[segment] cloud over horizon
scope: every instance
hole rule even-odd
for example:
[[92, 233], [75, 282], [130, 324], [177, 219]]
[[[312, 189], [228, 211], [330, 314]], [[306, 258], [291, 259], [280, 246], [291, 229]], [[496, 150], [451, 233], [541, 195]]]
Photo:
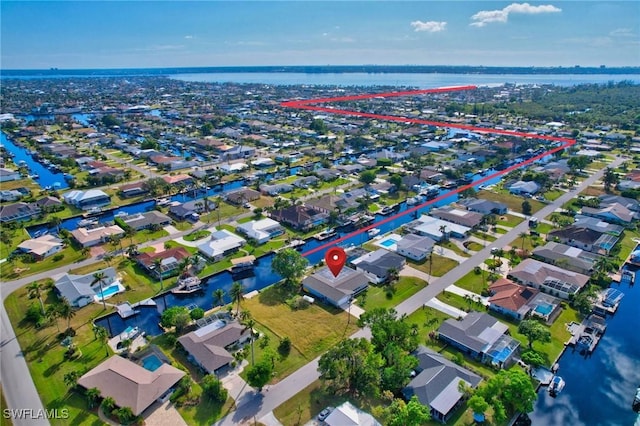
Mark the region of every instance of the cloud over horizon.
[[470, 18], [474, 21], [469, 25], [477, 27], [483, 27], [490, 23], [506, 23], [510, 14], [523, 14], [530, 15], [546, 13], [558, 13], [562, 11], [560, 8], [552, 5], [544, 5], [534, 6], [527, 3], [513, 3], [500, 10], [487, 10], [478, 12]]
[[414, 28], [414, 31], [419, 32], [425, 32], [434, 33], [444, 31], [446, 28], [447, 22], [443, 21], [427, 21], [425, 22], [417, 20], [410, 23], [410, 25]]

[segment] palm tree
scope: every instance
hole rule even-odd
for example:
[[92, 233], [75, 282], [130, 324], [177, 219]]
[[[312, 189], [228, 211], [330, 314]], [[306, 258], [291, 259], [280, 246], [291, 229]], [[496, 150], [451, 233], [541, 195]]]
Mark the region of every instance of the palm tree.
[[237, 303], [237, 307], [236, 314], [237, 316], [239, 313], [241, 300], [242, 300], [243, 293], [244, 289], [243, 285], [239, 282], [235, 282], [234, 281], [229, 292], [233, 302]]
[[57, 320], [60, 316], [60, 312], [57, 305], [50, 304], [52, 305], [48, 305], [45, 314], [46, 318], [50, 321], [54, 321], [56, 325], [58, 333], [60, 333], [59, 325]]
[[51, 226], [55, 226], [58, 234], [60, 233], [60, 225], [62, 222], [61, 218], [56, 216], [53, 216], [50, 220], [49, 222]]
[[28, 293], [28, 297], [31, 298], [36, 298], [39, 300], [41, 308], [42, 314], [44, 315], [46, 314], [44, 306], [41, 295], [41, 292], [42, 288], [40, 282], [36, 282], [38, 281], [32, 283], [27, 286]]
[[442, 239], [443, 241], [447, 241], [448, 237], [447, 233], [447, 229], [446, 225], [441, 225], [439, 228], [439, 230], [442, 234]]
[[163, 288], [163, 279], [162, 266], [162, 259], [158, 257], [153, 260], [154, 270], [160, 281], [161, 289], [160, 289], [162, 292]]
[[61, 304], [60, 302], [59, 309], [60, 317], [66, 319], [67, 321], [67, 330], [70, 329], [70, 323], [71, 319], [75, 316], [75, 312], [72, 306], [66, 298], [63, 298]]
[[524, 247], [525, 241], [528, 236], [529, 235], [525, 232], [521, 232], [519, 235], [519, 236], [522, 240], [521, 249], [524, 253]]
[[124, 230], [125, 232], [125, 237], [129, 237], [130, 239], [130, 246], [134, 244], [133, 241], [133, 237], [136, 233], [136, 232], [132, 227], [128, 227]]
[[101, 392], [98, 388], [92, 387], [94, 388], [87, 389], [85, 393], [87, 400], [88, 407], [91, 409], [94, 408], [101, 396]]
[[224, 303], [224, 297], [225, 293], [223, 289], [219, 288], [213, 292], [213, 297], [216, 303], [216, 306], [222, 306]]
[[93, 274], [93, 279], [91, 283], [92, 287], [95, 283], [99, 284], [100, 290], [100, 295], [103, 305], [103, 307], [106, 311], [106, 304], [103, 291], [103, 285], [105, 282], [107, 278], [106, 274], [102, 271], [97, 272]]
[[138, 252], [138, 248], [136, 244], [131, 244], [127, 249], [126, 255], [127, 253], [127, 255], [130, 259], [134, 257]]
[[254, 329], [256, 322], [251, 316], [249, 312], [247, 311], [243, 311], [243, 313], [245, 312], [250, 315], [243, 321], [244, 327], [250, 331], [251, 354], [251, 364], [253, 365], [255, 364], [254, 347]]
[[81, 375], [78, 371], [72, 370], [65, 374], [63, 378], [65, 384], [71, 388], [75, 388], [77, 384], [77, 382]]
[[102, 258], [107, 264], [109, 266], [111, 265], [111, 261], [114, 259], [114, 255], [110, 253], [105, 253]]
[[389, 284], [392, 284], [396, 282], [399, 278], [399, 273], [398, 269], [394, 268], [390, 268], [388, 271], [388, 276]]
[[98, 338], [103, 344], [105, 346], [106, 356], [109, 356], [109, 352], [107, 342], [108, 344], [109, 334], [106, 328], [102, 326], [97, 326], [94, 328], [94, 332], [97, 340]]

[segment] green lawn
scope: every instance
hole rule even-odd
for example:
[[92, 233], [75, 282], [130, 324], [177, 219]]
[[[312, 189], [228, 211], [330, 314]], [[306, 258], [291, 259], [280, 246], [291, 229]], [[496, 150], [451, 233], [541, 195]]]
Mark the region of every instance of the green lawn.
[[479, 274], [477, 274], [472, 270], [456, 282], [455, 285], [459, 287], [473, 292], [480, 295], [482, 290], [485, 285], [485, 280], [487, 280], [489, 274], [486, 270], [484, 273], [484, 278], [482, 272]]
[[566, 192], [564, 192], [560, 190], [551, 190], [549, 191], [548, 191], [543, 194], [546, 200], [554, 201], [565, 193]]
[[474, 231], [473, 230], [472, 235], [476, 236], [476, 237], [486, 241], [491, 242], [495, 241], [497, 238], [493, 236], [483, 232], [479, 231]]
[[[426, 282], [418, 278], [412, 277], [400, 277], [399, 279], [392, 287], [391, 297], [387, 296], [386, 288], [382, 286], [370, 286], [367, 292], [366, 301], [364, 306], [365, 310], [369, 310], [380, 307], [385, 308], [391, 308], [396, 306], [400, 303], [416, 293], [426, 286]], [[358, 297], [359, 301], [362, 299]]]
[[464, 297], [457, 294], [452, 293], [445, 290], [444, 292], [437, 295], [436, 298], [441, 301], [449, 305], [459, 309], [463, 311], [468, 312], [471, 310], [484, 311], [486, 310], [483, 305], [477, 302], [470, 300], [465, 299]]
[[438, 277], [442, 276], [457, 266], [458, 266], [458, 262], [454, 260], [436, 254], [432, 254], [431, 256], [432, 258], [430, 263], [429, 257], [422, 261], [418, 262], [411, 260], [407, 260], [407, 265], [426, 273], [429, 274], [431, 268], [431, 273], [430, 275]]
[[48, 257], [41, 261], [24, 262], [21, 260], [16, 260], [12, 262], [7, 261], [0, 264], [0, 277], [4, 279], [14, 279], [38, 273], [76, 262], [85, 258], [80, 251], [71, 246], [68, 246], [58, 253]]
[[[500, 202], [506, 204], [510, 210], [520, 213], [522, 213], [522, 204], [525, 199], [521, 197], [506, 192], [495, 192], [484, 190], [478, 192], [477, 198]], [[529, 201], [533, 213], [541, 209], [545, 204], [533, 199], [526, 199]]]
[[188, 234], [183, 237], [184, 240], [192, 242], [198, 240], [203, 239], [211, 235], [211, 232], [207, 230], [199, 230], [192, 233]]
[[[0, 386], [0, 412], [4, 413], [4, 410], [8, 408], [3, 391], [3, 389], [1, 385]], [[3, 415], [3, 423], [1, 423], [5, 426], [12, 426], [13, 422], [9, 419], [5, 419]]]
[[466, 245], [469, 250], [474, 251], [479, 251], [483, 249], [484, 247], [484, 246], [474, 241], [468, 241]]
[[470, 255], [461, 249], [454, 243], [450, 241], [442, 241], [437, 243], [437, 245], [441, 246], [450, 250], [451, 250], [460, 256], [466, 257], [470, 257]]
[[514, 227], [521, 223], [525, 219], [518, 216], [510, 215], [511, 214], [506, 214], [498, 217], [498, 219], [497, 223], [504, 226], [510, 227]]

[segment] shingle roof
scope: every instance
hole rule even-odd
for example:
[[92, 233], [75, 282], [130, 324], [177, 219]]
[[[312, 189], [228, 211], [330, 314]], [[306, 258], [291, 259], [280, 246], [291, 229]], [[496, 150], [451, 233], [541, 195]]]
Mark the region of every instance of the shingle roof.
[[438, 330], [439, 334], [446, 337], [479, 353], [483, 352], [488, 349], [494, 342], [508, 330], [508, 327], [486, 313], [472, 311], [463, 319], [459, 321], [452, 319], [448, 319], [442, 323]]
[[182, 345], [207, 371], [212, 372], [226, 365], [233, 360], [233, 357], [225, 348], [241, 339], [249, 333], [248, 329], [234, 321], [227, 324], [220, 328], [220, 323], [212, 323], [195, 331], [189, 333], [177, 339]]

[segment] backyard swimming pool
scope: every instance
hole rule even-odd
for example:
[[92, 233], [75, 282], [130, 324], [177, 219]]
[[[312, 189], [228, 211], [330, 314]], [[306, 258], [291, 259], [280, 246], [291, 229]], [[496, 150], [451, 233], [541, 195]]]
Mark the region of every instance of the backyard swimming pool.
[[96, 296], [97, 300], [101, 301], [108, 298], [121, 291], [120, 285], [118, 284], [114, 284], [106, 288], [103, 288], [102, 292], [100, 292], [99, 288], [96, 292]]
[[397, 241], [391, 238], [389, 238], [384, 240], [379, 243], [381, 245], [388, 248], [396, 244], [397, 242]]
[[163, 363], [158, 357], [157, 355], [153, 354], [151, 354], [141, 360], [143, 367], [149, 371], [153, 372], [154, 371], [158, 369]]
[[554, 305], [546, 304], [540, 304], [536, 306], [535, 311], [536, 312], [544, 316], [546, 316], [552, 312], [554, 307], [552, 306]]

